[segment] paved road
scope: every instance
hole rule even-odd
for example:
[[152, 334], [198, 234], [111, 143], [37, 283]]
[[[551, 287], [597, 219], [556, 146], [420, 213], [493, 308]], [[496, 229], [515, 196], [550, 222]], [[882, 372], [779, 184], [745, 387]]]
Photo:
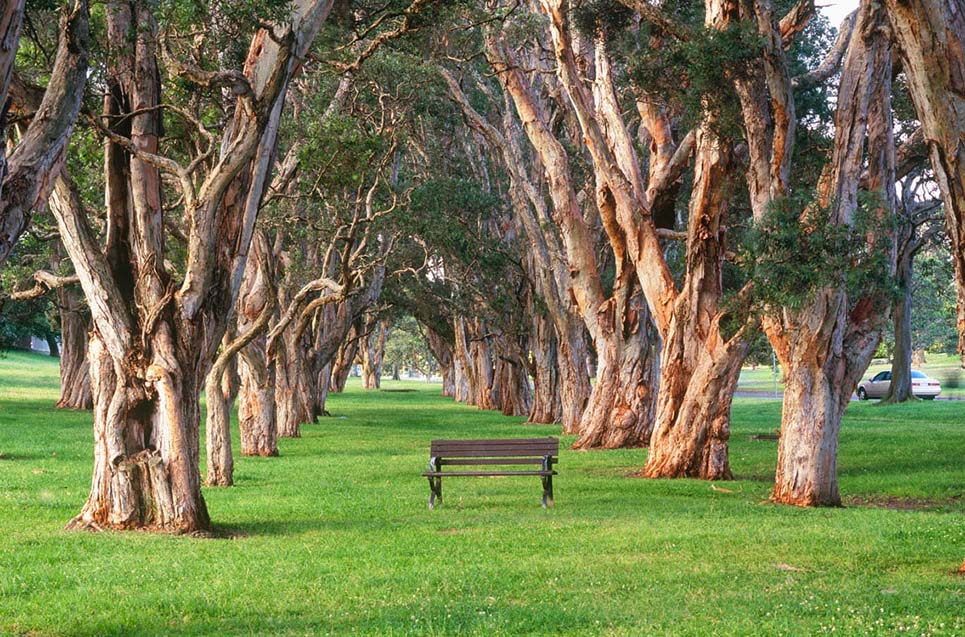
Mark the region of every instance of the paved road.
[[[749, 390], [744, 390], [738, 389], [735, 393], [735, 397], [742, 398], [753, 398], [764, 399], [783, 400], [783, 392], [779, 390], [776, 394], [771, 391]], [[946, 397], [940, 396], [935, 400], [944, 401], [960, 401], [965, 400], [965, 398], [957, 397]], [[852, 400], [857, 400], [857, 396], [852, 393]]]

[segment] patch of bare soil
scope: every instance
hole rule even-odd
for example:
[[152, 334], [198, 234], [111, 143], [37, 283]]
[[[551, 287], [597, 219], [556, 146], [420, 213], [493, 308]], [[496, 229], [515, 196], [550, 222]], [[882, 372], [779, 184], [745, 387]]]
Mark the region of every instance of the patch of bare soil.
[[917, 498], [890, 496], [852, 496], [845, 498], [844, 505], [848, 506], [872, 508], [880, 508], [904, 511], [927, 511], [940, 509], [958, 504], [962, 499], [961, 494], [947, 498], [942, 499], [926, 498]]

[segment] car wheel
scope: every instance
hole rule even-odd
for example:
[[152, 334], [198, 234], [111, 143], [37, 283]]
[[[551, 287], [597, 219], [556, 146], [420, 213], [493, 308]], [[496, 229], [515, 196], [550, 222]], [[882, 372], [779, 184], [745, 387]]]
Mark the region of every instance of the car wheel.
[[868, 399], [867, 393], [865, 389], [863, 388], [858, 388], [857, 393], [858, 398], [863, 401]]

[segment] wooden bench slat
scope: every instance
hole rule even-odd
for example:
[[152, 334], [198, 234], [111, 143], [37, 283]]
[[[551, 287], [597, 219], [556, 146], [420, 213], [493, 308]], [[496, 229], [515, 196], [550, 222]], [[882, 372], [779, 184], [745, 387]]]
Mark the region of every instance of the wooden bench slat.
[[558, 475], [558, 471], [525, 470], [527, 471], [457, 471], [435, 472], [423, 472], [422, 476], [429, 477], [465, 477], [470, 476], [475, 477], [498, 476], [526, 476], [530, 475], [537, 476]]
[[[443, 457], [437, 460], [437, 464], [441, 466], [446, 465], [508, 465], [531, 464], [541, 465], [543, 459], [543, 455], [538, 457], [507, 457], [485, 458], [457, 458], [455, 459]], [[552, 457], [552, 461], [555, 463], [556, 459]]]
[[499, 444], [537, 443], [558, 445], [558, 439], [550, 437], [542, 438], [522, 438], [500, 439], [436, 439], [431, 441], [432, 445], [449, 443], [458, 444], [480, 445]]
[[495, 457], [531, 457], [556, 456], [558, 452], [543, 452], [543, 450], [536, 450], [528, 449], [516, 450], [496, 451], [489, 449], [474, 449], [456, 452], [454, 451], [436, 451], [432, 452], [432, 456], [446, 458], [469, 458], [476, 457], [480, 458]]
[[430, 448], [432, 452], [446, 453], [456, 453], [464, 451], [485, 450], [491, 450], [498, 453], [517, 450], [529, 450], [543, 452], [550, 452], [555, 453], [558, 449], [558, 445], [526, 443], [527, 444], [497, 444], [493, 443], [488, 445], [434, 445]]

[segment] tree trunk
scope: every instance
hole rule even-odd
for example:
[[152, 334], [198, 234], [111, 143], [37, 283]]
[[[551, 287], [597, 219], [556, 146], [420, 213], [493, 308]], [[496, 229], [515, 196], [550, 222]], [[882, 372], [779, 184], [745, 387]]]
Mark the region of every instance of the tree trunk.
[[496, 382], [492, 347], [491, 342], [493, 337], [489, 334], [485, 322], [480, 319], [475, 319], [470, 322], [469, 341], [468, 345], [470, 361], [473, 371], [470, 377], [476, 381], [469, 386], [472, 393], [468, 404], [474, 405], [483, 410], [497, 410], [499, 406], [498, 386]]
[[89, 317], [82, 308], [82, 296], [69, 289], [61, 288], [58, 292], [62, 346], [60, 362], [60, 397], [55, 407], [70, 409], [91, 409], [93, 405], [91, 391], [89, 367], [87, 358], [88, 334], [90, 327]]
[[279, 437], [292, 437], [296, 438], [301, 436], [300, 427], [302, 423], [312, 422], [313, 401], [308, 387], [309, 379], [309, 362], [306, 358], [307, 343], [303, 336], [296, 337], [290, 330], [283, 335], [275, 360], [275, 393], [277, 432]]
[[573, 449], [607, 449], [644, 447], [648, 444], [651, 436], [656, 395], [654, 391], [657, 370], [655, 353], [652, 343], [648, 312], [638, 305], [639, 318], [627, 322], [627, 328], [617, 323], [626, 333], [615, 331], [596, 339], [595, 344], [598, 359], [596, 381], [583, 414], [578, 440], [573, 445]]
[[552, 322], [530, 303], [533, 327], [530, 343], [530, 350], [532, 354], [532, 368], [534, 381], [532, 406], [526, 423], [545, 424], [560, 422], [562, 407], [560, 383], [560, 366], [557, 335]]
[[[838, 435], [842, 417], [855, 388], [877, 348], [888, 309], [887, 296], [879, 291], [852, 301], [850, 307], [841, 272], [839, 286], [819, 290], [796, 311], [785, 307], [779, 320], [771, 317], [766, 325], [785, 372], [786, 381], [773, 501], [798, 506], [836, 506], [840, 504], [836, 470]], [[863, 35], [851, 39], [841, 75], [835, 119], [835, 145], [831, 161], [826, 167], [818, 188], [818, 205], [833, 207], [832, 224], [850, 225], [857, 205], [859, 178], [866, 162], [869, 175], [867, 189], [881, 197], [880, 216], [887, 218], [894, 210], [895, 156], [891, 107], [891, 48], [887, 30], [881, 28], [884, 16], [878, 6], [866, 1], [860, 6], [855, 31]], [[887, 236], [884, 227], [870, 230], [869, 242], [877, 235]], [[867, 162], [861, 153], [867, 136]], [[774, 328], [777, 320], [781, 321], [780, 333]]]
[[456, 402], [471, 404], [475, 393], [473, 377], [474, 369], [469, 351], [468, 338], [466, 334], [466, 320], [462, 317], [455, 317], [454, 324], [455, 340], [453, 350], [454, 398]]
[[238, 409], [241, 450], [243, 456], [258, 456], [269, 457], [278, 455], [277, 438], [275, 368], [267, 362], [265, 351], [266, 344], [264, 334], [254, 340], [241, 354], [239, 364], [241, 386]]
[[[239, 429], [242, 455], [269, 457], [278, 455], [275, 386], [275, 367], [267, 358], [267, 335], [263, 332], [257, 334], [239, 353], [237, 364], [240, 385], [238, 407]], [[268, 237], [259, 230], [253, 237], [251, 259], [244, 274], [236, 307], [238, 332], [245, 333], [254, 328], [260, 320], [269, 320], [265, 313], [275, 307], [274, 300], [278, 295], [274, 289], [275, 269], [271, 266], [272, 258]]]
[[[747, 343], [739, 339], [727, 344], [719, 343], [711, 344], [696, 338], [688, 344], [681, 338], [687, 330], [674, 327], [662, 350], [656, 421], [646, 464], [643, 473], [647, 478], [673, 478], [690, 477], [708, 480], [728, 480], [733, 478], [729, 465], [728, 450], [731, 405], [742, 363], [747, 353]], [[698, 351], [686, 352], [692, 347]]]
[[[455, 395], [454, 361], [452, 347], [439, 333], [430, 327], [426, 326], [427, 343], [439, 367], [442, 384], [442, 395], [451, 397]], [[393, 363], [393, 379], [398, 380], [398, 366]]]
[[56, 338], [54, 334], [49, 332], [43, 336], [48, 347], [48, 356], [55, 358], [60, 358], [60, 351], [58, 343]]
[[560, 392], [562, 432], [568, 435], [579, 434], [584, 412], [592, 394], [592, 388], [590, 384], [590, 371], [587, 363], [590, 355], [584, 323], [577, 321], [571, 321], [566, 325], [569, 331], [558, 337], [559, 388]]
[[[229, 412], [240, 391], [240, 376], [238, 368], [239, 362], [239, 357], [233, 357], [228, 362], [221, 380], [220, 386], [220, 390], [229, 407]], [[223, 346], [227, 346], [233, 339], [237, 337], [237, 329], [229, 327], [223, 339]]]
[[328, 411], [326, 407], [327, 398], [331, 381], [332, 363], [328, 363], [318, 371], [317, 376], [315, 398], [315, 409], [316, 417], [327, 417], [331, 415]]
[[494, 384], [495, 388], [494, 395], [498, 397], [497, 408], [506, 416], [526, 416], [530, 414], [533, 403], [533, 394], [530, 384], [528, 370], [523, 358], [525, 350], [508, 335], [502, 335], [494, 339]]
[[681, 291], [674, 302], [661, 356], [660, 383], [655, 427], [643, 475], [650, 478], [673, 478], [692, 477], [710, 480], [732, 479], [728, 456], [731, 404], [742, 364], [749, 347], [742, 334], [753, 325], [742, 327], [728, 339], [722, 334], [720, 301], [723, 294], [722, 267], [724, 258], [725, 230], [723, 226], [727, 204], [724, 186], [731, 170], [730, 148], [713, 133], [715, 114], [708, 111], [696, 137], [694, 185], [688, 218], [687, 268]]
[[902, 250], [897, 266], [897, 284], [900, 294], [893, 309], [894, 345], [891, 373], [891, 382], [888, 390], [881, 403], [897, 403], [915, 400], [912, 390], [911, 370], [913, 353], [912, 346], [912, 275], [913, 255], [907, 250]]
[[928, 145], [931, 164], [942, 195], [944, 206], [946, 231], [950, 240], [957, 285], [957, 324], [959, 336], [959, 351], [965, 362], [965, 145], [961, 142], [965, 129], [965, 13], [960, 2], [953, 0], [888, 0], [884, 3], [902, 58], [902, 67]]
[[537, 190], [525, 164], [517, 133], [518, 128], [510, 113], [504, 115], [503, 135], [480, 117], [451, 77], [446, 77], [451, 93], [474, 127], [501, 151], [505, 165], [511, 176], [510, 192], [514, 212], [530, 244], [540, 294], [554, 322], [560, 342], [559, 357], [563, 432], [570, 434], [578, 432], [591, 390], [585, 359], [587, 353], [584, 326], [593, 334], [599, 332], [595, 313], [605, 302], [594, 237], [580, 208], [566, 151], [554, 134], [547, 120], [548, 108], [537, 100], [537, 92], [516, 58], [512, 47], [506, 45], [503, 34], [488, 28], [485, 37], [487, 55], [507, 95], [515, 106], [527, 138], [540, 159], [549, 189], [552, 211], [548, 209], [545, 195]]
[[365, 321], [365, 341], [362, 348], [362, 365], [363, 385], [364, 389], [379, 389], [381, 385], [382, 368], [385, 343], [388, 327], [386, 321], [380, 320], [374, 315]]
[[109, 354], [100, 337], [95, 335], [90, 340], [89, 354], [94, 402], [94, 469], [91, 493], [80, 514], [71, 521], [67, 528], [151, 529], [189, 531], [209, 528], [210, 522], [200, 487], [198, 436], [199, 413], [196, 374], [178, 367], [173, 357], [158, 356], [142, 376], [127, 366], [128, 360], [118, 361]]
[[[245, 267], [254, 222], [289, 77], [332, 7], [329, 1], [295, 0], [287, 35], [275, 41], [262, 29], [254, 36], [244, 70], [251, 92], [235, 112], [234, 126], [221, 139], [224, 152], [217, 162], [193, 168], [196, 182], [188, 185], [159, 152], [161, 75], [156, 64], [157, 26], [153, 4], [140, 1], [107, 3], [105, 10], [110, 52], [104, 101], [109, 140], [105, 149], [106, 196], [108, 213], [106, 245], [101, 249], [85, 218], [57, 200], [80, 195], [59, 178], [51, 208], [57, 218], [60, 234], [85, 292], [94, 325], [89, 348], [94, 405], [95, 455], [92, 490], [80, 515], [69, 525], [73, 528], [147, 528], [179, 532], [207, 531], [211, 525], [200, 487], [199, 457], [200, 387], [225, 332]], [[166, 265], [160, 166], [177, 174], [190, 224], [183, 280], [178, 288]], [[226, 192], [249, 167], [254, 173], [244, 207], [223, 205]]]
[[[836, 466], [840, 422], [855, 386], [844, 373], [849, 364], [836, 349], [815, 351], [808, 339], [794, 339], [795, 346], [788, 352], [781, 428], [775, 484], [771, 497], [774, 502], [799, 506], [840, 506]], [[844, 312], [843, 297], [839, 294], [822, 294], [822, 299], [830, 314], [836, 314], [834, 332], [829, 341], [841, 343]]]
[[[29, 223], [32, 211], [43, 207], [50, 194], [65, 157], [67, 145], [81, 105], [88, 74], [89, 38], [89, 11], [87, 0], [74, 0], [64, 10], [60, 23], [57, 52], [44, 95], [21, 140], [8, 158], [5, 151], [0, 148], [0, 266], [4, 263]], [[24, 12], [24, 0], [10, 0], [0, 10], [0, 33], [3, 39], [0, 53], [0, 134], [5, 134], [4, 128], [8, 107], [8, 91], [18, 49]]]
[[206, 419], [205, 423], [206, 441], [207, 470], [205, 478], [205, 486], [233, 486], [233, 457], [230, 430], [230, 402], [221, 390], [221, 386], [224, 374], [224, 366], [216, 366], [209, 373], [206, 380]]
[[332, 365], [331, 380], [329, 386], [329, 391], [340, 393], [344, 391], [345, 385], [350, 374], [355, 360], [359, 345], [359, 335], [362, 326], [357, 323], [352, 325], [352, 327], [344, 343], [340, 346]]

